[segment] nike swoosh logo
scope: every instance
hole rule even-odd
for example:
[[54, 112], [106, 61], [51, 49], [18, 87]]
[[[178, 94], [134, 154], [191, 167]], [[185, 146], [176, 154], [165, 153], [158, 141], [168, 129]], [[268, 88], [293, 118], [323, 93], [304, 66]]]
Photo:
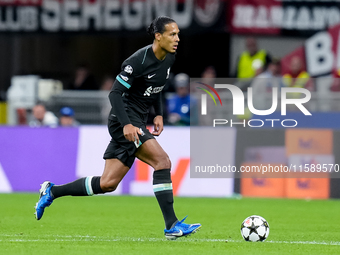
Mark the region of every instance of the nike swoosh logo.
[[180, 231], [178, 233], [174, 233], [171, 235], [176, 236], [182, 236], [183, 234], [182, 230], [178, 230]]
[[40, 198], [46, 195], [47, 193], [46, 194], [46, 189], [40, 194]]
[[45, 182], [43, 186], [42, 185], [40, 191], [41, 193], [42, 191], [41, 196], [43, 196], [47, 194], [46, 191], [49, 186], [49, 183], [45, 184]]
[[148, 79], [150, 79], [157, 74], [151, 74], [153, 75], [148, 75]]

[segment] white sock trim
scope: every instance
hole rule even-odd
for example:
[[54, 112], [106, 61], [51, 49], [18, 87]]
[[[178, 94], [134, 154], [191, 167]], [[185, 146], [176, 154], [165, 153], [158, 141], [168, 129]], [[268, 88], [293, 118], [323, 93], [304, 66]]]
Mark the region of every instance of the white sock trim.
[[87, 178], [86, 176], [85, 183], [86, 190], [88, 195], [91, 196], [94, 194], [93, 191], [91, 183], [92, 181], [93, 176], [88, 176]]
[[172, 183], [166, 183], [162, 184], [157, 184], [153, 185], [153, 191], [156, 192], [168, 190], [172, 190], [173, 189], [172, 187]]

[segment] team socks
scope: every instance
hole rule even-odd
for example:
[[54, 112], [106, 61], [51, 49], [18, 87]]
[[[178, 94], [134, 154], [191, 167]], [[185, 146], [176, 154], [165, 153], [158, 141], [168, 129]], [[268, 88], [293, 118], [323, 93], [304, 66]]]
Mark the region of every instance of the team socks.
[[101, 188], [100, 185], [100, 178], [102, 177], [94, 176], [88, 176], [90, 177], [81, 178], [73, 182], [62, 185], [55, 185], [51, 188], [51, 192], [54, 199], [60, 197], [69, 195], [74, 196], [91, 196], [95, 194], [102, 194], [104, 193]]
[[174, 223], [176, 223], [178, 220], [175, 214], [173, 207], [173, 193], [172, 186], [170, 169], [164, 169], [160, 170], [154, 171], [153, 176], [153, 189], [158, 202], [160, 207], [163, 214], [164, 219], [166, 228], [168, 230], [173, 227]]
[[[173, 207], [173, 193], [172, 186], [170, 169], [164, 169], [158, 170], [153, 172], [153, 189], [157, 200], [161, 209], [164, 218], [166, 229], [171, 229], [178, 220], [175, 214]], [[91, 196], [95, 194], [101, 194], [106, 193], [101, 190], [100, 184], [100, 177], [96, 176], [88, 176], [90, 177], [81, 178], [73, 182], [62, 185], [54, 185], [51, 189], [51, 194], [54, 199], [60, 197], [69, 195], [74, 196]]]

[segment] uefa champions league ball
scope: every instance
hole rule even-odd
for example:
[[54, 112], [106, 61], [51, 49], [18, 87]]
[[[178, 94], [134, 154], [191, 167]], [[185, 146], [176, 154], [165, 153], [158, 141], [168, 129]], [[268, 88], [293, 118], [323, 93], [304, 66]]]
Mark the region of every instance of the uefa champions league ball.
[[242, 222], [241, 227], [241, 234], [245, 241], [254, 242], [262, 241], [266, 240], [269, 234], [269, 225], [268, 223], [263, 217], [255, 215], [253, 215], [248, 217]]

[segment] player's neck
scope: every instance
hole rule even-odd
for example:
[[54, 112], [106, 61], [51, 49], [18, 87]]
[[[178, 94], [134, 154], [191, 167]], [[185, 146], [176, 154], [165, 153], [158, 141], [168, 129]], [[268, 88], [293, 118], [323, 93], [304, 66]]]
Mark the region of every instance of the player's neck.
[[160, 44], [154, 43], [153, 42], [152, 48], [155, 55], [157, 59], [162, 60], [160, 61], [164, 60], [167, 54], [167, 52], [158, 45]]

